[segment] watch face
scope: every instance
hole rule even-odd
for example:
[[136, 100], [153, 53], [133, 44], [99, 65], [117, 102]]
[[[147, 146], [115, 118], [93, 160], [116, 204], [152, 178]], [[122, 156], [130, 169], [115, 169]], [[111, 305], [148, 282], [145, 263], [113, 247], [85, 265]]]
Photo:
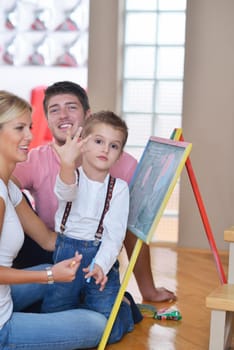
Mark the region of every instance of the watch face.
[[52, 271], [50, 267], [47, 267], [46, 269], [48, 281], [46, 282], [49, 284], [53, 284], [54, 282], [53, 274]]

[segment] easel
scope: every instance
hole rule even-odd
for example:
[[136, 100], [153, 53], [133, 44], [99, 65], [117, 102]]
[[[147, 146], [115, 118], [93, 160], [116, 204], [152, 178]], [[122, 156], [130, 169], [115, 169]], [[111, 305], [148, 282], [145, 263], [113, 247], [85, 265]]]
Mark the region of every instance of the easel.
[[138, 238], [131, 256], [128, 267], [126, 271], [117, 296], [115, 302], [108, 320], [101, 340], [98, 347], [98, 350], [104, 350], [109, 337], [111, 331], [115, 320], [126, 289], [137, 259], [141, 249], [143, 242], [144, 241]]
[[[211, 293], [206, 299], [206, 306], [211, 309], [210, 333], [209, 350], [223, 349], [230, 348], [233, 330], [232, 329], [234, 310], [233, 285], [227, 284], [227, 280], [220, 260], [215, 242], [209, 222], [203, 202], [196, 179], [189, 156], [185, 164], [194, 194], [203, 223], [208, 240], [212, 251], [219, 276], [222, 285]], [[171, 137], [173, 139], [179, 140], [183, 141], [182, 129], [175, 129]]]
[[[191, 144], [175, 140], [168, 140], [168, 143], [171, 144], [175, 141], [179, 144], [186, 146], [186, 150], [175, 173], [166, 193], [163, 201], [160, 207], [153, 223], [145, 240], [140, 238], [137, 239], [129, 264], [124, 276], [117, 296], [110, 315], [105, 328], [102, 338], [98, 347], [98, 350], [104, 350], [114, 323], [127, 286], [142, 246], [143, 242], [149, 244], [150, 242], [156, 227], [162, 215], [167, 203], [174, 188], [187, 159], [191, 150], [192, 145]], [[134, 176], [133, 180], [135, 178], [135, 174]]]
[[[227, 281], [223, 267], [219, 256], [214, 238], [205, 208], [194, 172], [192, 166], [190, 159], [188, 157], [185, 164], [190, 181], [198, 207], [204, 227], [214, 258], [217, 270], [219, 275], [220, 281], [223, 284], [227, 283]], [[182, 133], [182, 129], [175, 129], [171, 136], [171, 139], [177, 140], [184, 141], [184, 139]]]

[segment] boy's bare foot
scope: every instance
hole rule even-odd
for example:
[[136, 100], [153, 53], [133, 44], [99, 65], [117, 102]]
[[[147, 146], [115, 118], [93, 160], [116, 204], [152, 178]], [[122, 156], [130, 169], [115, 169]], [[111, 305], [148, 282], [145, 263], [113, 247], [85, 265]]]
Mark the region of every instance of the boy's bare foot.
[[177, 299], [176, 295], [172, 292], [163, 287], [159, 287], [161, 288], [155, 288], [154, 291], [148, 293], [144, 293], [143, 298], [144, 301], [157, 302], [163, 302], [167, 301], [172, 302], [177, 300]]

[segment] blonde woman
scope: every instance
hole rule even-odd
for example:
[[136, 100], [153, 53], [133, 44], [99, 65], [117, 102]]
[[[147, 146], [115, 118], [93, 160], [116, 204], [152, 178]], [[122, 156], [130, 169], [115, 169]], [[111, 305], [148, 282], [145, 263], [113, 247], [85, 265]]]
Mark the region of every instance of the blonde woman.
[[23, 243], [24, 237], [24, 230], [39, 244], [45, 249], [50, 251], [54, 249], [56, 234], [48, 230], [41, 220], [30, 208], [24, 199], [21, 192], [10, 179], [16, 163], [25, 161], [32, 136], [31, 131], [32, 122], [31, 117], [31, 106], [24, 100], [6, 91], [0, 91], [0, 348], [4, 350], [11, 348], [23, 349], [28, 348], [36, 350], [60, 349], [68, 350], [94, 347], [98, 344], [104, 329], [106, 321], [104, 316], [92, 311], [79, 309], [47, 314], [20, 313], [20, 310], [43, 298], [49, 285], [55, 282], [70, 282], [75, 279], [76, 272], [79, 267], [82, 256], [76, 253], [74, 257], [53, 265], [42, 265], [24, 270], [18, 270], [11, 267], [12, 263]]

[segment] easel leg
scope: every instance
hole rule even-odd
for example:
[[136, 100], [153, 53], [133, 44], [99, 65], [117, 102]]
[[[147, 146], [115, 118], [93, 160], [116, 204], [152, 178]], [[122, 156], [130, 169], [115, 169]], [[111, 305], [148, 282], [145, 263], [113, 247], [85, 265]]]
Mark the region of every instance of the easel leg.
[[121, 303], [132, 272], [137, 259], [140, 252], [141, 246], [142, 248], [143, 241], [138, 238], [130, 260], [129, 263], [128, 267], [126, 271], [119, 291], [117, 296], [113, 307], [105, 328], [102, 338], [98, 347], [98, 350], [102, 350], [106, 348], [105, 347], [112, 329], [117, 314]]
[[[214, 258], [218, 274], [219, 274], [220, 282], [223, 284], [227, 283], [227, 280], [218, 252], [214, 238], [208, 218], [204, 204], [202, 198], [193, 168], [189, 157], [188, 157], [185, 163], [190, 182], [194, 193], [195, 199], [196, 200], [201, 217], [208, 241], [210, 245]], [[171, 136], [171, 139], [175, 140], [184, 141], [183, 135], [182, 133], [182, 129], [175, 129]]]

